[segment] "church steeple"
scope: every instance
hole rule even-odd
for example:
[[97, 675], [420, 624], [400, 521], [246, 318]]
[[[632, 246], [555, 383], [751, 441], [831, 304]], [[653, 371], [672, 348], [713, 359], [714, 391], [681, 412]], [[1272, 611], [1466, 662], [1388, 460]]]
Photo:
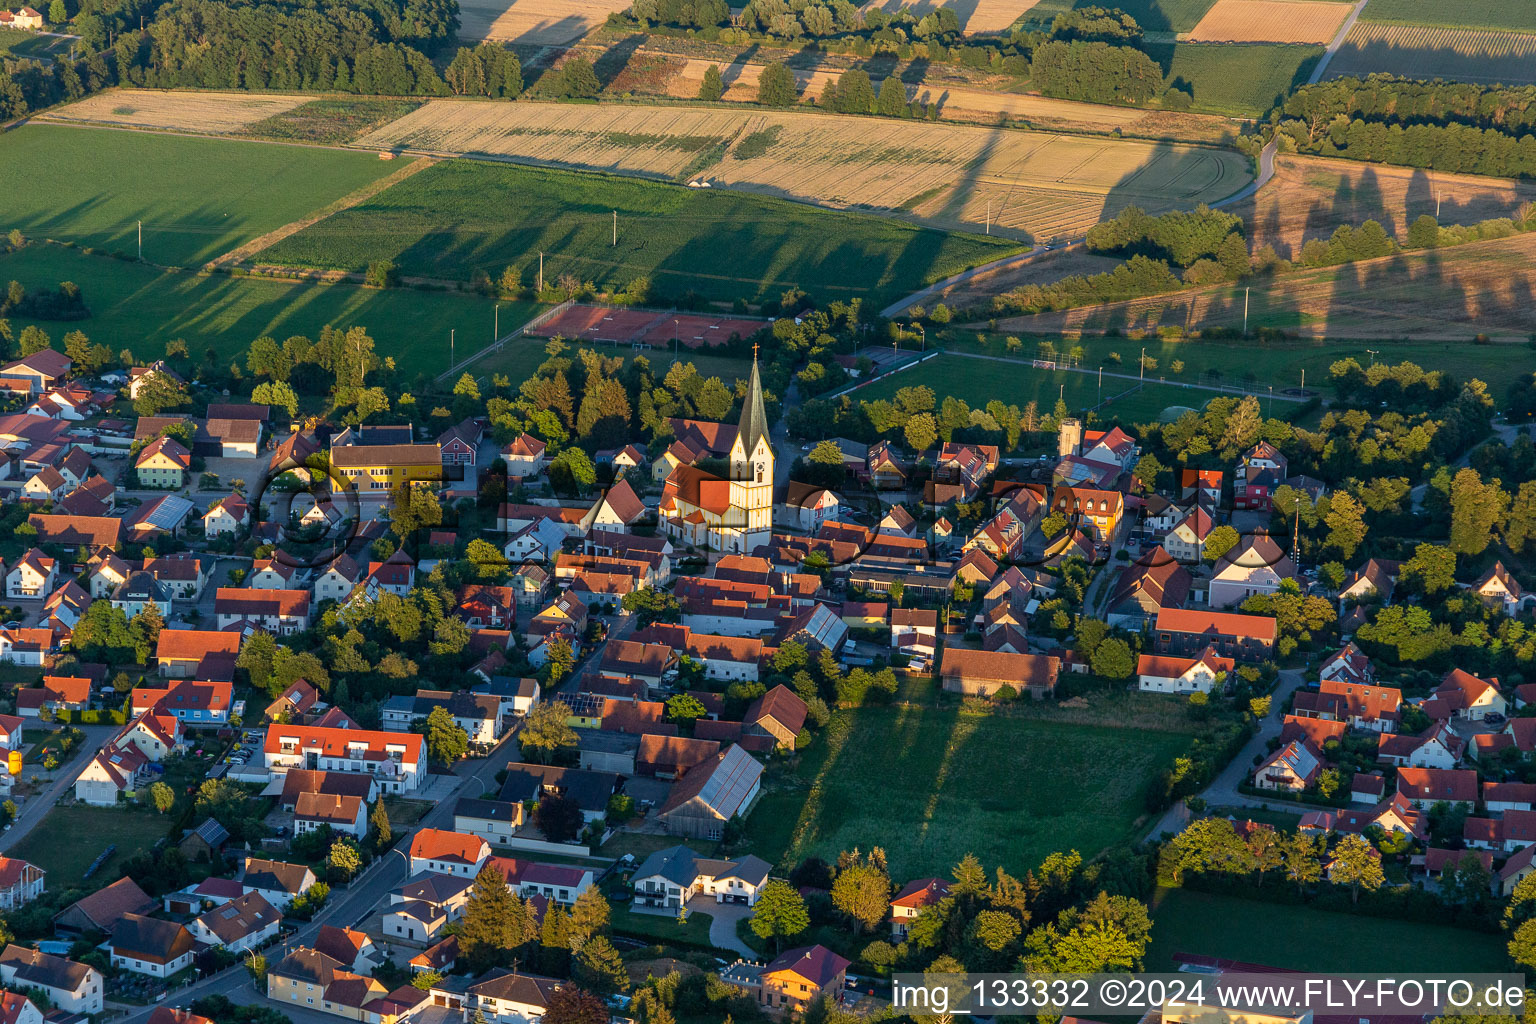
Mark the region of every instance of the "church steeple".
[[755, 345], [754, 356], [747, 394], [744, 400], [738, 435], [744, 457], [750, 458], [760, 436], [771, 449], [771, 439], [764, 406]]

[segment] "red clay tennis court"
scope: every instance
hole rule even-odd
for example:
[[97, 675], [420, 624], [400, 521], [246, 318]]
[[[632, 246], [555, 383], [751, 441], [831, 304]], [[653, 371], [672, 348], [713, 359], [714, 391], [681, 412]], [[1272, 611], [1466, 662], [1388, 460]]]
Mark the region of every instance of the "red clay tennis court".
[[733, 334], [748, 337], [769, 324], [769, 320], [735, 317], [714, 317], [692, 313], [676, 313], [582, 305], [572, 305], [537, 325], [528, 328], [525, 333], [543, 337], [559, 336], [570, 339], [621, 344], [639, 343], [657, 347], [668, 345], [675, 339], [685, 348], [702, 348], [725, 344]]

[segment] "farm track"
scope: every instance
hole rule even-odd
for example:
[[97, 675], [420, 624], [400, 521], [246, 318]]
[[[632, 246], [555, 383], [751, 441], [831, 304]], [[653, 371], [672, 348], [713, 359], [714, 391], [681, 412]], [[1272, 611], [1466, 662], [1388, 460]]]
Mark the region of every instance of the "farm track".
[[222, 266], [245, 263], [253, 256], [292, 235], [337, 213], [363, 203], [386, 189], [435, 164], [436, 160], [430, 157], [419, 157], [411, 160], [393, 173], [380, 178], [336, 200], [312, 214], [268, 232], [209, 261], [203, 269], [212, 270]]

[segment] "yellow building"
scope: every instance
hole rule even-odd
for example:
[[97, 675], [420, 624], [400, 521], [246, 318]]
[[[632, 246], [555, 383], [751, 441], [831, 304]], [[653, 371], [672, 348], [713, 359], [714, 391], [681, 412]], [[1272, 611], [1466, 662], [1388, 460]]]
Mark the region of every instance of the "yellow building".
[[140, 453], [135, 462], [139, 485], [145, 488], [179, 489], [186, 484], [186, 474], [190, 467], [191, 457], [187, 448], [174, 438], [161, 437], [145, 447]]
[[330, 448], [330, 458], [333, 471], [331, 486], [333, 494], [343, 493], [351, 485], [361, 500], [387, 500], [395, 488], [404, 484], [436, 484], [443, 479], [440, 447], [435, 443], [424, 444], [352, 445]]

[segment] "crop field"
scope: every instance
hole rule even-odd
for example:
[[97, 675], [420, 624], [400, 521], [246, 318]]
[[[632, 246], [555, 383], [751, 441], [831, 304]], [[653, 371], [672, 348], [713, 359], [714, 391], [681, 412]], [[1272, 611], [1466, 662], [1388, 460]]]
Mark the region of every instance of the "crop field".
[[1323, 46], [1274, 44], [1218, 45], [1194, 43], [1161, 44], [1148, 43], [1145, 50], [1162, 66], [1169, 81], [1186, 83], [1192, 90], [1195, 109], [1236, 116], [1259, 116], [1267, 113], [1277, 100], [1305, 81], [1324, 52]]
[[795, 768], [773, 779], [746, 824], [753, 851], [781, 867], [814, 855], [833, 861], [842, 849], [884, 847], [894, 877], [945, 875], [968, 852], [976, 854], [989, 871], [1000, 865], [1016, 875], [1035, 868], [1049, 852], [1076, 848], [1087, 859], [1132, 837], [1144, 812], [1144, 786], [1191, 744], [1190, 734], [1142, 727], [1077, 724], [1033, 717], [981, 717], [933, 707], [865, 708], [839, 712]]
[[1503, 31], [1357, 22], [1327, 69], [1328, 78], [1386, 72], [1418, 79], [1442, 78], [1480, 84], [1503, 84], [1520, 85], [1536, 83], [1536, 34]]
[[1456, 0], [1452, 3], [1445, 0], [1371, 0], [1362, 13], [1362, 20], [1377, 22], [1394, 22], [1430, 25], [1449, 25], [1454, 27], [1536, 31], [1536, 8], [1526, 0]]
[[[456, 355], [460, 360], [492, 342], [496, 300], [469, 293], [421, 291], [406, 289], [373, 290], [351, 285], [330, 285], [172, 272], [56, 246], [32, 245], [20, 251], [0, 255], [0, 281], [19, 280], [31, 290], [67, 279], [79, 285], [92, 314], [88, 319], [62, 325], [56, 322], [36, 323], [57, 341], [66, 330], [78, 329], [115, 352], [126, 348], [145, 361], [161, 356], [168, 341], [183, 338], [196, 358], [211, 347], [221, 364], [240, 358], [252, 340], [265, 334], [279, 339], [298, 334], [315, 338], [323, 326], [364, 326], [376, 341], [380, 356], [393, 355], [408, 380], [419, 373], [440, 373], [448, 364], [448, 331], [456, 329]], [[503, 333], [532, 318], [541, 309], [533, 304], [501, 300], [500, 325]], [[17, 331], [34, 322], [12, 317], [13, 328]]]
[[276, 112], [271, 116], [245, 126], [243, 133], [250, 136], [329, 144], [350, 142], [361, 134], [375, 129], [416, 109], [422, 101], [405, 99], [360, 98], [318, 99]]
[[698, 107], [635, 108], [523, 103], [502, 106], [441, 99], [363, 138], [366, 145], [456, 153], [484, 153], [525, 161], [701, 181], [834, 207], [899, 212], [927, 225], [948, 229], [986, 229], [1018, 239], [1074, 237], [1131, 203], [1153, 212], [1224, 198], [1251, 180], [1248, 164], [1236, 153], [1177, 145], [914, 122], [883, 122], [875, 132], [867, 119], [816, 113], [740, 111]]
[[1181, 889], [1158, 888], [1150, 904], [1153, 926], [1145, 967], [1152, 971], [1176, 970], [1175, 953], [1199, 954], [1292, 970], [1360, 972], [1422, 972], [1495, 970], [1507, 961], [1504, 936], [1453, 927], [1364, 916]]
[[[495, 275], [511, 265], [531, 284], [543, 251], [546, 281], [567, 273], [600, 286], [624, 286], [644, 276], [664, 295], [692, 290], [715, 300], [774, 298], [796, 286], [823, 298], [858, 297], [882, 304], [931, 282], [1018, 250], [1018, 243], [1003, 239], [942, 232], [889, 219], [831, 211], [723, 190], [700, 190], [624, 177], [585, 174], [466, 160], [445, 161], [282, 241], [261, 255], [264, 263], [358, 270], [377, 258], [392, 258], [405, 274], [465, 281], [478, 269]], [[613, 244], [614, 211], [618, 222], [618, 245]]]
[[111, 89], [91, 96], [40, 116], [39, 120], [107, 124], [211, 134], [236, 133], [264, 120], [305, 105], [305, 97], [298, 95], [279, 96], [236, 92], [176, 92], [136, 89]]
[[1029, 12], [1040, 0], [924, 0], [910, 5], [898, 0], [874, 0], [863, 5], [862, 10], [880, 9], [890, 12], [906, 7], [919, 17], [945, 5], [955, 7], [963, 34], [970, 35], [1004, 32]]
[[[1304, 336], [1343, 338], [1467, 339], [1483, 332], [1495, 338], [1525, 338], [1536, 331], [1536, 235], [1524, 235], [1425, 252], [1414, 252], [1342, 266], [1302, 271], [1252, 286], [1249, 296], [1249, 324], [1298, 332]], [[999, 321], [999, 330], [1053, 335], [1065, 330], [1152, 329], [1163, 326], [1191, 329], [1218, 326], [1242, 326], [1245, 288], [1223, 285], [1099, 306]]]
[[1369, 219], [1377, 220], [1392, 236], [1405, 240], [1411, 221], [1424, 214], [1436, 215], [1441, 224], [1473, 224], [1490, 218], [1515, 217], [1523, 203], [1536, 201], [1536, 183], [1523, 181], [1296, 155], [1277, 156], [1274, 177], [1251, 199], [1228, 208], [1246, 219], [1248, 236], [1254, 246], [1272, 245], [1282, 258], [1294, 258], [1306, 240], [1329, 237], [1340, 224], [1358, 225]]
[[609, 13], [629, 9], [627, 0], [463, 0], [459, 7], [461, 25], [458, 36], [464, 40], [486, 40], [536, 46], [558, 46], [570, 43], [586, 35], [605, 21]]
[[1350, 3], [1327, 3], [1314, 0], [1218, 0], [1189, 34], [1190, 42], [1212, 42], [1318, 44], [1330, 43], [1352, 9]]
[[142, 222], [144, 260], [164, 266], [196, 266], [250, 239], [287, 224], [401, 167], [398, 162], [381, 162], [376, 155], [140, 132], [103, 130], [53, 124], [27, 126], [8, 134], [0, 153], [0, 176], [47, 183], [47, 202], [40, 202], [32, 189], [11, 189], [0, 200], [0, 230], [18, 228], [28, 235], [73, 242], [128, 255], [136, 254], [138, 223]]

